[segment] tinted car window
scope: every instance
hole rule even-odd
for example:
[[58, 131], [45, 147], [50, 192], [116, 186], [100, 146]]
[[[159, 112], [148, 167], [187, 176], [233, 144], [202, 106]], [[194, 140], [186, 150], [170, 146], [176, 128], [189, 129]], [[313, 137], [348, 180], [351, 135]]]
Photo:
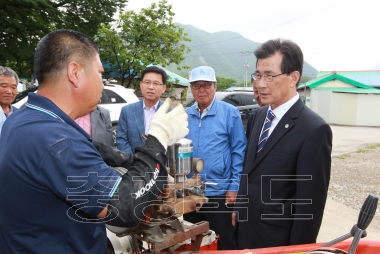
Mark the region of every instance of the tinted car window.
[[248, 94], [249, 93], [245, 94], [241, 94], [240, 96], [242, 103], [243, 106], [248, 105], [250, 105], [257, 104], [252, 94]]
[[238, 95], [233, 94], [235, 95], [230, 95], [226, 96], [223, 100], [224, 101], [231, 104], [235, 106], [240, 106], [241, 102], [240, 104], [240, 96]]
[[125, 100], [116, 93], [110, 90], [108, 90], [104, 89], [102, 95], [101, 102], [100, 104], [120, 103], [128, 103]]

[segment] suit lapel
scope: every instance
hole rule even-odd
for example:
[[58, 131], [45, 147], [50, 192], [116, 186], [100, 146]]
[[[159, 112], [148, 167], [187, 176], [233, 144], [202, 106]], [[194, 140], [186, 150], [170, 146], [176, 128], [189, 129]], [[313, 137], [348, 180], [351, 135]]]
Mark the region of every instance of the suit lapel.
[[248, 143], [247, 149], [245, 157], [244, 173], [248, 173], [251, 170], [255, 160], [257, 149], [257, 144], [266, 115], [267, 114], [268, 106], [266, 106], [258, 109], [256, 113], [255, 117], [253, 120], [253, 125], [250, 131], [251, 131], [249, 138]]
[[[291, 130], [295, 124], [293, 121], [293, 119], [298, 117], [304, 105], [300, 98], [285, 114], [278, 123], [268, 139], [264, 147], [260, 153], [255, 157], [252, 152], [250, 158], [251, 164], [245, 164], [248, 165], [253, 165], [249, 166], [245, 173], [248, 173], [254, 169], [266, 156], [285, 134]], [[254, 151], [256, 155], [257, 145], [264, 119], [266, 115], [268, 107], [264, 107], [266, 108], [264, 111], [265, 115], [263, 117], [260, 111], [260, 118], [258, 119], [261, 124], [254, 126], [253, 131], [254, 135], [253, 136], [255, 143], [251, 144], [252, 151]], [[252, 147], [255, 146], [254, 149]], [[256, 159], [253, 158], [256, 157]]]

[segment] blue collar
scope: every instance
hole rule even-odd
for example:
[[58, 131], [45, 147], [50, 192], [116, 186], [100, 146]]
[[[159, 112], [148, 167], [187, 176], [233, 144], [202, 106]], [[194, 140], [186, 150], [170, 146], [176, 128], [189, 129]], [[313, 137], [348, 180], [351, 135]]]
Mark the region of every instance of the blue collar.
[[28, 100], [25, 106], [33, 110], [37, 110], [39, 111], [47, 114], [54, 118], [58, 119], [63, 122], [71, 126], [77, 130], [85, 136], [88, 140], [92, 142], [92, 140], [88, 133], [82, 129], [79, 125], [64, 112], [58, 107], [50, 100], [47, 98], [31, 92], [29, 92], [28, 95]]

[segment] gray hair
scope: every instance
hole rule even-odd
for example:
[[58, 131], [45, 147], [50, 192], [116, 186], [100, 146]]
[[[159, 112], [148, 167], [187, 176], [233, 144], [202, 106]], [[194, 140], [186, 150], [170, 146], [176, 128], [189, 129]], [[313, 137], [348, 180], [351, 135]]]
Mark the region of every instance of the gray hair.
[[16, 72], [11, 69], [12, 68], [0, 66], [0, 75], [3, 76], [11, 77], [15, 77], [17, 85], [18, 85], [19, 81], [19, 78]]

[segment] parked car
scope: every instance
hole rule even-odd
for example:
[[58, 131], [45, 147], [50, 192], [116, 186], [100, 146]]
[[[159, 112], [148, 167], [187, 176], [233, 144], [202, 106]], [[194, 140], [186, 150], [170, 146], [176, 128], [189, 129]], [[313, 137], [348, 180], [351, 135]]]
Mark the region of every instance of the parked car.
[[259, 108], [259, 106], [254, 98], [253, 93], [254, 92], [216, 92], [215, 94], [216, 98], [220, 100], [231, 104], [238, 108], [242, 115], [250, 116], [251, 112]]
[[[126, 88], [120, 85], [112, 84], [106, 84], [102, 93], [101, 103], [99, 105], [109, 110], [112, 124], [113, 128], [114, 138], [115, 140], [116, 131], [122, 107], [128, 104], [133, 103], [139, 101], [138, 97], [135, 94], [133, 89]], [[13, 104], [17, 108], [21, 107], [26, 103], [28, 96], [28, 92], [36, 92], [39, 87], [34, 87], [17, 94]]]
[[[222, 101], [229, 103], [238, 108], [241, 113], [249, 116], [251, 112], [259, 108], [259, 107], [255, 99], [254, 100], [253, 92], [216, 92], [215, 94], [216, 98]], [[191, 107], [195, 102], [194, 98], [186, 104], [184, 105], [185, 109]]]
[[[253, 93], [254, 92], [234, 91], [232, 92], [216, 92], [215, 94], [216, 98], [220, 100], [231, 104], [239, 109], [244, 127], [245, 128], [246, 128], [247, 122], [250, 115], [252, 111], [256, 110], [260, 107], [259, 106], [254, 98]], [[186, 109], [190, 107], [195, 103], [195, 99], [191, 99], [187, 104], [185, 104], [184, 108]]]

